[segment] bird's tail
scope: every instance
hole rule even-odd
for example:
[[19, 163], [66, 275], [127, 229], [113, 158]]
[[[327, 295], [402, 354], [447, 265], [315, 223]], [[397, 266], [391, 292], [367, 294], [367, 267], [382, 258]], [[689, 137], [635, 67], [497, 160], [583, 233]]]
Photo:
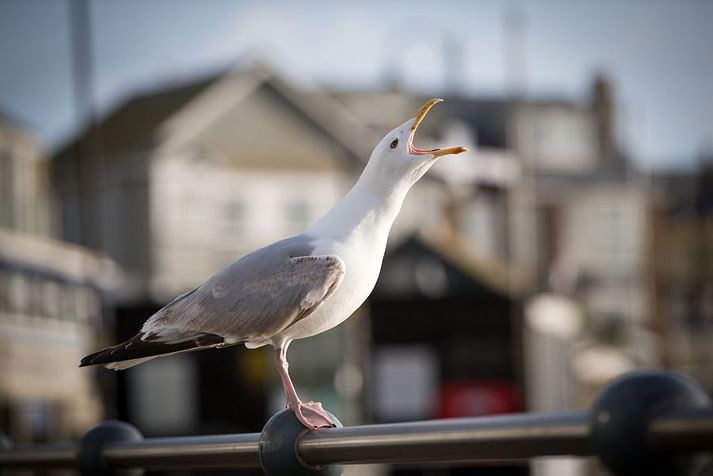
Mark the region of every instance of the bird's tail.
[[[113, 370], [123, 370], [156, 358], [160, 356], [151, 356], [148, 357], [133, 359], [126, 360], [104, 364], [105, 368]], [[168, 355], [167, 353], [163, 355]]]
[[188, 336], [184, 336], [180, 339], [163, 340], [161, 336], [152, 335], [150, 336], [140, 333], [126, 341], [91, 354], [82, 359], [79, 367], [102, 364], [107, 368], [115, 370], [122, 370], [142, 363], [157, 357], [183, 352], [222, 346], [226, 345], [222, 337], [212, 334], [199, 333]]

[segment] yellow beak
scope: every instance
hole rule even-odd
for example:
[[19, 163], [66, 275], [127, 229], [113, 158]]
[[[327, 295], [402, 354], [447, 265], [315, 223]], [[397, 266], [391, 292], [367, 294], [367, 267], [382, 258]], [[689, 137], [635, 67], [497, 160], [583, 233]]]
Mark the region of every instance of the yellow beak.
[[443, 99], [435, 98], [426, 102], [417, 113], [414, 117], [415, 120], [410, 132], [408, 140], [408, 148], [410, 153], [416, 155], [424, 155], [428, 154], [432, 155], [436, 158], [447, 155], [458, 154], [468, 151], [468, 149], [460, 146], [456, 147], [429, 149], [422, 149], [418, 148], [413, 145], [413, 140], [416, 130], [430, 109], [436, 104], [443, 101]]

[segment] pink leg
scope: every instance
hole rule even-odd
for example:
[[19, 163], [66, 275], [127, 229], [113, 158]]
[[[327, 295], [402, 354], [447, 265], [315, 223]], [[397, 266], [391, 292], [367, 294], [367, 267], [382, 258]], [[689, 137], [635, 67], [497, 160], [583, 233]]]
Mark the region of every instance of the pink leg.
[[275, 365], [280, 376], [283, 386], [285, 392], [287, 407], [294, 411], [297, 418], [306, 428], [335, 427], [334, 423], [322, 407], [321, 403], [312, 401], [305, 404], [301, 402], [292, 383], [288, 373], [288, 364], [286, 358], [286, 354], [287, 344], [275, 349]]

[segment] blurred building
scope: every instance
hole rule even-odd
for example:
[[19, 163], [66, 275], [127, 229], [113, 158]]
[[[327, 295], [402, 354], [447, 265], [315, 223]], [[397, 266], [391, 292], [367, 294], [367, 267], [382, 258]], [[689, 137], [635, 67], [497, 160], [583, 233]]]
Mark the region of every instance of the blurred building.
[[522, 287], [518, 276], [505, 265], [489, 256], [478, 256], [463, 242], [437, 241], [413, 235], [394, 247], [386, 256], [381, 275], [369, 304], [373, 342], [372, 359], [372, 410], [375, 421], [399, 421], [484, 415], [520, 411], [524, 409], [522, 381], [522, 349], [519, 330], [521, 326], [520, 297], [516, 292]]
[[42, 156], [37, 140], [26, 127], [3, 115], [0, 119], [0, 296], [0, 429], [16, 442], [76, 438], [101, 419], [103, 414], [98, 392], [90, 374], [78, 368], [79, 359], [93, 347], [94, 330], [99, 323], [102, 311], [100, 289], [108, 284], [113, 269], [111, 263], [86, 249], [51, 238], [50, 196], [46, 161]]
[[[52, 176], [61, 206], [62, 237], [104, 251], [121, 264], [130, 278], [114, 297], [117, 305], [111, 340], [120, 340], [133, 335], [148, 316], [176, 295], [193, 289], [218, 269], [250, 250], [305, 229], [345, 193], [362, 169], [373, 148], [382, 135], [414, 115], [424, 100], [404, 93], [375, 94], [368, 100], [334, 92], [300, 90], [261, 66], [241, 69], [142, 94], [124, 103], [66, 145], [54, 156]], [[260, 428], [266, 415], [282, 405], [282, 392], [263, 350], [251, 351], [235, 347], [221, 351], [161, 359], [118, 374], [118, 415], [131, 420], [147, 433], [206, 431], [217, 426], [234, 431]], [[310, 346], [295, 343], [290, 350], [291, 371], [305, 398], [319, 399], [350, 421], [363, 421], [364, 412], [363, 375], [356, 365], [369, 346], [366, 320], [355, 317], [350, 324], [311, 339]], [[443, 212], [463, 189], [471, 190], [471, 181], [450, 186], [447, 173], [437, 173], [422, 180], [408, 198], [391, 238], [394, 244], [416, 231], [437, 239], [455, 233]], [[425, 145], [454, 129], [468, 143], [468, 132], [456, 127], [435, 127], [439, 116], [419, 129], [419, 145]], [[170, 395], [177, 404], [154, 406], [158, 395]], [[310, 349], [316, 345], [322, 350], [317, 359]], [[251, 402], [244, 406], [232, 404], [236, 401]]]
[[[568, 357], [552, 355], [555, 361], [538, 363], [537, 356], [549, 355], [535, 348], [528, 361], [544, 370], [565, 360], [571, 362], [576, 388], [570, 406], [588, 406], [592, 397], [602, 385], [615, 376], [634, 367], [659, 364], [657, 343], [653, 333], [654, 322], [648, 307], [648, 283], [645, 266], [651, 236], [647, 226], [649, 202], [647, 182], [620, 150], [615, 135], [615, 106], [610, 85], [604, 78], [598, 78], [593, 84], [591, 96], [582, 102], [548, 101], [514, 101], [510, 129], [513, 147], [523, 163], [524, 178], [513, 191], [511, 247], [512, 259], [532, 272], [533, 293], [555, 293], [574, 300], [580, 306], [584, 319], [579, 330], [581, 339], [571, 335], [569, 341], [577, 344]], [[550, 395], [543, 394], [532, 403], [537, 407], [553, 401]], [[542, 376], [534, 367], [529, 374], [534, 389]], [[557, 391], [554, 382], [541, 382], [548, 393]], [[537, 333], [546, 329], [534, 322], [530, 330]]]
[[679, 370], [695, 378], [709, 393], [713, 395], [713, 375], [710, 370], [710, 363], [713, 359], [713, 267], [713, 160], [709, 158], [703, 160], [698, 170], [661, 174], [654, 178], [656, 197], [650, 214], [654, 240], [651, 248], [649, 274], [653, 282], [651, 298], [658, 333], [661, 337], [664, 361], [666, 365]]
[[[161, 302], [202, 282], [216, 270], [239, 255], [279, 237], [299, 232], [322, 214], [339, 197], [370, 152], [368, 147], [354, 145], [361, 131], [354, 125], [342, 129], [322, 112], [326, 105], [307, 102], [281, 80], [261, 68], [209, 77], [191, 84], [146, 93], [124, 103], [92, 128], [62, 149], [53, 160], [53, 177], [61, 206], [63, 237], [106, 251], [126, 268], [134, 285], [121, 299], [126, 302]], [[82, 139], [92, 133], [99, 137], [101, 160], [81, 150]], [[77, 224], [84, 220], [96, 224], [94, 233], [85, 233]], [[77, 169], [86, 170], [83, 183], [77, 182]], [[103, 162], [103, 168], [81, 164]], [[108, 215], [112, 220], [101, 220], [98, 215]]]
[[[656, 326], [649, 303], [649, 284], [646, 266], [651, 240], [648, 181], [621, 151], [616, 138], [616, 106], [610, 84], [604, 77], [594, 79], [589, 96], [579, 99], [526, 98], [522, 97], [451, 98], [433, 112], [434, 118], [424, 124], [427, 140], [467, 145], [476, 151], [472, 160], [444, 159], [434, 166], [431, 175], [442, 182], [431, 199], [432, 208], [419, 202], [413, 209], [415, 215], [433, 213], [439, 219], [421, 221], [425, 226], [414, 226], [425, 236], [453, 243], [465, 242], [468, 253], [497, 259], [522, 273], [523, 297], [540, 313], [561, 318], [534, 317], [531, 312], [524, 326], [528, 406], [535, 411], [587, 406], [598, 389], [615, 375], [632, 368], [660, 363]], [[392, 91], [383, 93], [342, 93], [339, 97], [375, 128], [381, 127], [378, 112], [403, 114], [413, 105]], [[420, 220], [408, 220], [411, 209], [407, 201], [400, 221], [407, 226]]]
[[[452, 249], [457, 242], [465, 242], [466, 255], [481, 254], [508, 264], [506, 268], [519, 270], [520, 297], [526, 318], [521, 322], [524, 368], [522, 385], [528, 410], [549, 411], [588, 407], [592, 398], [608, 380], [635, 367], [658, 365], [661, 361], [657, 324], [652, 312], [647, 259], [653, 237], [649, 224], [649, 182], [621, 151], [616, 138], [616, 106], [610, 84], [603, 78], [594, 79], [589, 96], [579, 99], [527, 98], [523, 97], [451, 98], [434, 112], [436, 128], [430, 135], [439, 138], [437, 143], [464, 143], [476, 151], [472, 161], [440, 160], [432, 173], [444, 182], [440, 192], [446, 194], [435, 212], [441, 219], [437, 227], [420, 227], [421, 234], [445, 240]], [[565, 462], [560, 465], [537, 467], [537, 474], [584, 474], [584, 465]], [[488, 361], [474, 349], [472, 359]], [[388, 109], [398, 109], [399, 103], [393, 99]], [[518, 350], [517, 341], [509, 341], [510, 348]], [[370, 102], [358, 97], [353, 102]]]
[[[219, 269], [250, 250], [304, 230], [339, 199], [361, 169], [375, 141], [373, 134], [353, 113], [326, 95], [312, 101], [263, 68], [249, 68], [138, 96], [126, 102], [64, 147], [53, 160], [53, 178], [60, 202], [64, 238], [105, 251], [124, 267], [130, 279], [115, 297], [118, 305], [112, 339], [122, 339], [134, 334], [149, 315], [178, 294], [191, 290]], [[233, 347], [224, 351], [161, 359], [119, 374], [119, 416], [130, 419], [148, 433], [208, 431], [219, 426], [232, 431], [261, 428], [273, 388], [277, 402], [283, 397], [263, 349], [253, 351]], [[340, 345], [322, 347], [337, 352], [330, 360], [321, 355], [319, 362], [328, 364], [322, 373], [310, 367], [306, 380], [300, 380], [300, 360], [312, 358], [295, 344], [290, 351], [296, 381], [304, 384], [327, 402], [337, 400], [331, 380], [340, 361]], [[86, 153], [85, 141], [92, 136], [100, 147], [95, 154]], [[154, 405], [166, 394], [176, 405]], [[93, 222], [94, 228], [80, 225]]]
[[[660, 363], [659, 347], [649, 306], [646, 263], [651, 237], [648, 226], [649, 195], [646, 180], [622, 152], [616, 138], [616, 108], [610, 83], [600, 76], [593, 82], [590, 96], [579, 101], [513, 99], [508, 127], [510, 145], [522, 160], [523, 178], [512, 191], [510, 225], [511, 259], [530, 271], [530, 297], [527, 302], [524, 333], [528, 408], [537, 411], [553, 411], [588, 407], [606, 383], [623, 372]], [[533, 469], [536, 475], [569, 475], [598, 474], [595, 466], [589, 466], [585, 460], [554, 459], [534, 462]]]
[[[419, 127], [415, 140], [417, 146], [425, 148], [459, 144], [468, 147], [472, 153], [440, 159], [408, 195], [390, 236], [391, 243], [399, 242], [415, 232], [437, 241], [465, 240], [475, 254], [490, 255], [502, 261], [508, 260], [508, 230], [507, 226], [509, 189], [521, 179], [521, 165], [506, 141], [508, 112], [507, 103], [504, 99], [451, 97], [430, 111], [427, 119]], [[330, 93], [350, 109], [380, 137], [414, 114], [427, 98], [396, 90], [383, 91], [353, 92], [339, 91]]]
[[15, 119], [0, 113], [0, 174], [0, 227], [21, 232], [43, 235], [49, 235], [51, 229], [50, 196], [47, 168], [37, 141], [26, 126]]
[[[437, 262], [445, 250], [462, 250], [446, 260], [457, 271], [469, 276], [470, 263], [498, 263], [496, 275], [511, 276], [492, 288], [487, 271], [479, 275], [494, 302], [500, 302], [503, 345], [514, 358], [502, 373], [531, 410], [547, 410], [587, 406], [592, 395], [610, 378], [630, 368], [659, 362], [645, 266], [650, 242], [647, 183], [620, 150], [615, 137], [615, 106], [608, 82], [598, 78], [589, 97], [578, 100], [527, 98], [451, 98], [432, 112], [417, 133], [417, 145], [467, 145], [475, 151], [474, 157], [444, 158], [409, 194], [391, 237], [390, 249], [420, 242], [440, 245], [421, 249]], [[337, 201], [356, 178], [375, 143], [387, 132], [413, 115], [425, 99], [400, 91], [354, 92], [299, 89], [262, 67], [232, 71], [190, 83], [149, 92], [128, 100], [63, 148], [53, 162], [53, 178], [61, 204], [63, 237], [104, 251], [124, 266], [132, 279], [116, 296], [119, 305], [112, 331], [116, 340], [131, 336], [148, 316], [175, 295], [199, 285], [216, 270], [249, 250], [304, 229]], [[260, 428], [265, 415], [281, 405], [282, 393], [262, 352], [235, 348], [156, 361], [119, 374], [119, 413], [150, 433], [201, 431], [219, 427], [233, 430]], [[351, 421], [362, 421], [373, 404], [366, 389], [380, 370], [377, 360], [365, 363], [363, 356], [378, 333], [375, 307], [368, 307], [343, 326], [290, 349], [295, 379], [307, 398], [320, 399]], [[439, 272], [424, 271], [410, 277], [428, 281], [426, 289], [438, 288]], [[157, 395], [171, 395], [176, 405], [156, 407]], [[474, 351], [473, 362], [486, 362], [488, 353]], [[396, 278], [385, 269], [380, 289]], [[474, 310], [486, 304], [465, 300], [460, 304]], [[435, 298], [433, 314], [449, 307]], [[437, 360], [458, 362], [437, 349]], [[453, 375], [471, 372], [456, 362]], [[518, 313], [527, 308], [524, 322]]]
[[[439, 241], [414, 234], [394, 245], [385, 258], [381, 274], [368, 304], [372, 341], [368, 367], [370, 374], [369, 398], [370, 421], [390, 422], [491, 415], [525, 410], [521, 330], [522, 324], [521, 300], [522, 280], [511, 268], [491, 255], [479, 255], [465, 242], [453, 239]], [[487, 467], [467, 467], [467, 475], [524, 475], [530, 473], [526, 466], [493, 463]], [[428, 470], [393, 467], [392, 475], [427, 474]], [[459, 470], [441, 470], [447, 475]]]

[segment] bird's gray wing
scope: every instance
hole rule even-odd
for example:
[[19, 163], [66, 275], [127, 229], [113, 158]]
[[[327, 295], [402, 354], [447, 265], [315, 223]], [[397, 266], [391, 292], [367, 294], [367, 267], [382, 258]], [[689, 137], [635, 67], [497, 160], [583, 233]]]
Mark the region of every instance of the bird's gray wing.
[[152, 316], [137, 335], [122, 343], [96, 352], [82, 359], [80, 366], [102, 364], [113, 369], [124, 369], [162, 355], [230, 345], [245, 341], [264, 341], [313, 312], [339, 287], [345, 272], [344, 262], [336, 255], [312, 255], [314, 250], [307, 235], [299, 235], [253, 252], [223, 269], [198, 288], [178, 297]]
[[302, 242], [285, 240], [247, 255], [220, 271], [199, 288], [176, 299], [148, 320], [141, 331], [145, 340], [174, 343], [188, 339], [193, 335], [216, 335], [222, 337], [226, 344], [269, 338], [310, 314], [333, 293], [342, 281], [345, 271], [344, 263], [337, 255], [301, 255], [308, 250]]

